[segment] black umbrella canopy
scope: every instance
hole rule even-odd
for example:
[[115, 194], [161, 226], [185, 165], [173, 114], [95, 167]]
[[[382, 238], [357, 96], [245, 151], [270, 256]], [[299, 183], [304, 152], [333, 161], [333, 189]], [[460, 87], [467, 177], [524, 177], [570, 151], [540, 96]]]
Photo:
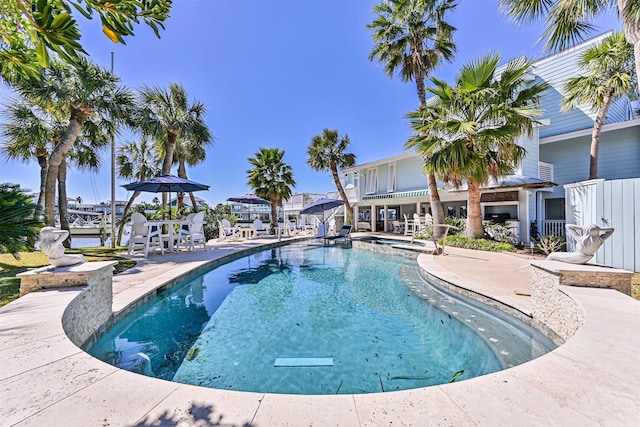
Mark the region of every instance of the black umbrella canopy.
[[330, 199], [324, 198], [318, 200], [301, 210], [299, 214], [322, 214], [322, 222], [324, 225], [325, 219], [324, 211], [332, 209], [341, 206], [346, 202], [340, 199]]
[[346, 201], [339, 199], [330, 199], [324, 198], [318, 200], [306, 207], [299, 212], [302, 214], [317, 214], [322, 213], [326, 210], [332, 209], [343, 205]]
[[[169, 193], [169, 200], [171, 192], [191, 192], [208, 190], [210, 186], [192, 181], [169, 174], [163, 174], [163, 175], [146, 180], [123, 185], [124, 188], [129, 191], [138, 191], [158, 193], [160, 192], [164, 193], [165, 192]], [[171, 219], [171, 211], [169, 211], [169, 219]]]
[[156, 193], [161, 192], [191, 192], [208, 190], [210, 186], [192, 181], [169, 174], [166, 174], [146, 180], [123, 185], [123, 187], [129, 191], [135, 191], [152, 192]]

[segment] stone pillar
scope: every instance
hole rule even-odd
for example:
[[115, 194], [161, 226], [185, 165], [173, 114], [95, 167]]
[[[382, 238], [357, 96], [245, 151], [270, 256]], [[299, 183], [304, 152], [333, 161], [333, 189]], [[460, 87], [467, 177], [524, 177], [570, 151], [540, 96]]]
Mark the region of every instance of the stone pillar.
[[584, 322], [584, 313], [580, 305], [562, 290], [562, 286], [576, 286], [615, 289], [627, 295], [631, 294], [631, 286], [632, 272], [589, 264], [573, 264], [556, 261], [531, 261], [531, 286], [532, 290], [531, 299], [533, 320], [540, 326], [545, 325], [564, 340], [571, 338]]
[[107, 261], [103, 262], [90, 262], [71, 266], [54, 268], [50, 266], [18, 274], [21, 279], [20, 295], [40, 289], [87, 286], [68, 306], [63, 313], [62, 324], [65, 332], [73, 343], [81, 347], [102, 328], [111, 317], [113, 298], [112, 284], [113, 268], [118, 261]]

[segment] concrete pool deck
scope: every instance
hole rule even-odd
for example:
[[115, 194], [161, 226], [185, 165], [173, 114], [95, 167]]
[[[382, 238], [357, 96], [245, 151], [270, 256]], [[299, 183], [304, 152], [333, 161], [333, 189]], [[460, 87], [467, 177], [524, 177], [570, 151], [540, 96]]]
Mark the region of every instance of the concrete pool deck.
[[[600, 425], [623, 426], [640, 425], [640, 302], [613, 290], [571, 287], [563, 287], [563, 291], [579, 303], [585, 311], [585, 323], [575, 336], [553, 352], [525, 364], [493, 374], [455, 383], [406, 391], [361, 395], [308, 396], [234, 392], [209, 389], [154, 379], [124, 371], [93, 358], [71, 343], [63, 331], [61, 319], [65, 308], [83, 289], [67, 288], [40, 291], [29, 294], [0, 309], [0, 425], [71, 426], [208, 426], [424, 426], [428, 425], [475, 426], [529, 426], [536, 425], [583, 426]], [[447, 247], [446, 256], [419, 255], [419, 265], [439, 277], [500, 300], [524, 312], [530, 310], [529, 298], [514, 292], [527, 293], [529, 268], [527, 258]], [[262, 244], [274, 242], [270, 238], [241, 242], [209, 242], [208, 250], [137, 258], [137, 267], [113, 277], [114, 311], [118, 311], [147, 292], [180, 275], [213, 259]]]

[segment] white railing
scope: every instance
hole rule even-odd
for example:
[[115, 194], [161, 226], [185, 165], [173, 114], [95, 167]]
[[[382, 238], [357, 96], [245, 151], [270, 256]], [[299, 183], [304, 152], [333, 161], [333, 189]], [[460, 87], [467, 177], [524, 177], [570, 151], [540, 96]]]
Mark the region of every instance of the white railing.
[[542, 236], [549, 236], [553, 235], [557, 237], [565, 237], [565, 228], [566, 220], [542, 220], [542, 226], [540, 231]]

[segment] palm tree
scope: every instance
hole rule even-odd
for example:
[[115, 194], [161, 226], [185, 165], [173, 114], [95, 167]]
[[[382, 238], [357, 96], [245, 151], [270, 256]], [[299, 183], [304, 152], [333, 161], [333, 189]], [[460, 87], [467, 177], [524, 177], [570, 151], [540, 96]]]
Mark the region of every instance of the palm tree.
[[[158, 143], [163, 144], [164, 158], [161, 171], [162, 174], [169, 174], [174, 160], [174, 152], [178, 138], [191, 141], [195, 144], [205, 144], [211, 142], [212, 138], [211, 132], [204, 120], [205, 105], [196, 100], [190, 104], [185, 89], [177, 83], [172, 83], [167, 90], [157, 87], [144, 86], [139, 95], [140, 112], [136, 121], [136, 126], [144, 135], [154, 138]], [[167, 196], [163, 193], [163, 211], [167, 205]]]
[[[74, 68], [62, 63], [53, 63], [51, 68], [44, 70], [40, 79], [24, 80], [16, 84], [16, 89], [28, 102], [36, 105], [44, 111], [53, 111], [66, 121], [66, 128], [50, 153], [45, 183], [45, 224], [52, 226], [54, 222], [55, 190], [59, 167], [64, 160], [78, 138], [86, 121], [92, 118], [117, 121], [126, 116], [133, 103], [133, 97], [127, 89], [117, 85], [119, 79], [108, 71], [82, 58]], [[113, 132], [115, 128], [115, 122], [110, 125]]]
[[47, 161], [53, 146], [53, 142], [62, 134], [63, 124], [57, 121], [49, 122], [47, 115], [41, 114], [34, 108], [22, 100], [11, 104], [3, 111], [6, 122], [3, 127], [3, 133], [4, 141], [1, 149], [7, 159], [14, 159], [24, 162], [28, 162], [35, 158], [40, 168], [40, 183], [37, 204], [42, 210], [46, 179]]
[[515, 138], [532, 131], [535, 117], [540, 114], [537, 104], [538, 97], [547, 88], [546, 84], [533, 84], [527, 86], [523, 78], [531, 63], [523, 58], [509, 62], [499, 76], [495, 74], [500, 61], [500, 55], [490, 53], [479, 60], [463, 66], [452, 87], [442, 80], [431, 78], [435, 87], [427, 89], [435, 96], [437, 101], [408, 115], [415, 134], [406, 144], [404, 148], [414, 148], [426, 158], [425, 169], [436, 174], [445, 181], [459, 187], [466, 179], [469, 205], [466, 231], [470, 238], [481, 238], [484, 233], [482, 222], [480, 199], [480, 186], [490, 178], [510, 174], [525, 155], [525, 149], [514, 142]]
[[[455, 0], [386, 0], [373, 7], [373, 12], [379, 16], [367, 27], [374, 30], [373, 38], [376, 43], [369, 57], [371, 61], [378, 57], [378, 62], [384, 63], [387, 74], [392, 77], [398, 70], [403, 81], [415, 81], [420, 106], [426, 106], [425, 77], [443, 60], [451, 60], [456, 50], [453, 40], [454, 27], [444, 21], [445, 15], [456, 8]], [[444, 224], [444, 214], [438, 191], [436, 179], [433, 173], [427, 175], [432, 215], [435, 224]]]
[[0, 222], [0, 252], [5, 253], [9, 253], [19, 259], [19, 251], [32, 251], [42, 225], [37, 219], [39, 208], [23, 190], [17, 184], [0, 184], [0, 218], [3, 218]]
[[588, 74], [575, 77], [568, 80], [565, 89], [567, 93], [562, 105], [562, 111], [570, 111], [583, 103], [589, 105], [593, 111], [597, 111], [592, 132], [592, 138], [590, 152], [590, 166], [589, 179], [597, 179], [598, 173], [599, 140], [610, 106], [614, 100], [630, 92], [633, 87], [634, 70], [633, 63], [633, 47], [627, 42], [623, 33], [619, 32], [604, 39], [596, 45], [584, 51], [580, 58], [579, 65]]
[[[501, 6], [516, 22], [521, 23], [533, 22], [546, 17], [546, 28], [542, 37], [547, 39], [545, 48], [554, 51], [563, 49], [583, 39], [588, 35], [594, 32], [595, 28], [591, 21], [612, 8], [616, 7], [622, 20], [627, 41], [634, 46], [636, 75], [640, 75], [640, 3], [636, 0], [500, 0]], [[640, 92], [640, 79], [637, 83]]]
[[350, 139], [348, 135], [339, 138], [338, 131], [325, 128], [322, 134], [313, 137], [307, 151], [308, 156], [307, 163], [311, 168], [317, 171], [331, 172], [336, 187], [341, 197], [345, 202], [345, 207], [347, 215], [347, 219], [350, 224], [354, 224], [352, 209], [340, 180], [338, 173], [338, 168], [346, 168], [351, 167], [355, 164], [356, 158], [354, 154], [344, 152], [350, 143]]
[[[8, 122], [4, 125], [3, 134], [5, 138], [2, 149], [7, 158], [20, 160], [25, 162], [35, 157], [40, 167], [40, 192], [37, 205], [41, 206], [44, 195], [47, 169], [47, 161], [52, 149], [61, 139], [69, 123], [61, 118], [62, 114], [52, 109], [44, 111], [38, 105], [29, 103], [27, 99], [11, 103], [5, 111]], [[96, 150], [108, 143], [111, 132], [111, 122], [97, 119], [87, 119], [83, 125], [74, 145], [69, 152], [71, 163], [81, 169], [96, 170], [99, 166], [99, 159]], [[59, 164], [57, 179], [58, 185], [58, 201], [62, 229], [69, 229], [66, 201], [66, 159]], [[64, 244], [69, 243], [68, 238]]]
[[272, 231], [277, 227], [277, 207], [282, 207], [282, 201], [290, 198], [292, 194], [292, 187], [295, 187], [296, 183], [293, 177], [293, 169], [282, 160], [286, 151], [275, 148], [260, 148], [258, 152], [254, 153], [254, 157], [247, 159], [253, 168], [246, 171], [248, 178], [248, 186], [253, 189], [256, 195], [270, 201], [271, 203], [271, 218], [270, 227]]
[[[151, 177], [159, 175], [160, 171], [160, 159], [157, 154], [152, 145], [146, 138], [142, 138], [139, 142], [133, 141], [128, 141], [119, 146], [116, 157], [116, 162], [118, 166], [118, 175], [122, 178], [139, 181], [143, 181]], [[120, 246], [126, 219], [136, 198], [140, 195], [141, 191], [135, 191], [127, 202], [123, 212], [123, 217], [119, 225], [118, 230], [117, 245]]]

